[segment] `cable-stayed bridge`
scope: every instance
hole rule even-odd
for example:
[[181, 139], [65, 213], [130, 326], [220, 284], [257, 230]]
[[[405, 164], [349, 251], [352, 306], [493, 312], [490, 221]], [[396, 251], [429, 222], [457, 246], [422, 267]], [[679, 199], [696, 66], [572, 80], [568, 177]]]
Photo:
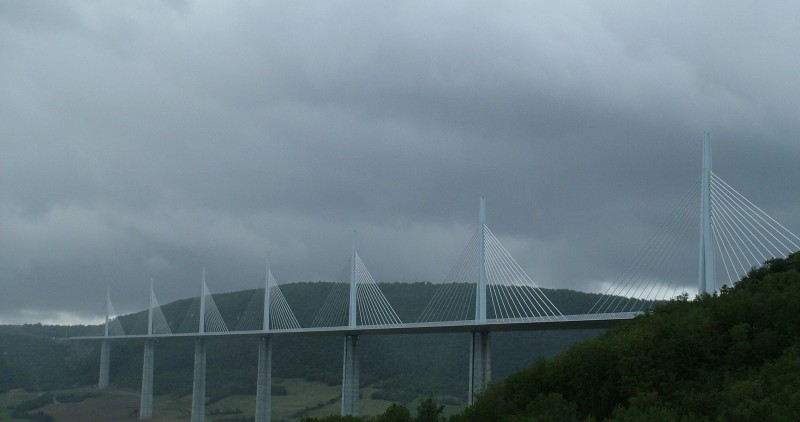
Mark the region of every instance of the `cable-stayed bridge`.
[[707, 136], [704, 142], [702, 174], [669, 217], [616, 280], [610, 283], [591, 308], [579, 314], [564, 314], [507, 251], [486, 224], [485, 201], [481, 198], [478, 227], [449, 273], [416, 320], [403, 322], [375, 281], [358, 252], [355, 232], [353, 233], [352, 252], [345, 269], [337, 280], [310, 325], [301, 326], [267, 263], [263, 288], [253, 296], [235, 321], [225, 321], [207, 285], [204, 270], [201, 275], [201, 291], [180, 321], [169, 321], [160, 307], [151, 282], [147, 321], [139, 326], [124, 328], [107, 292], [104, 331], [102, 335], [74, 339], [101, 341], [100, 388], [108, 388], [111, 340], [125, 338], [144, 338], [144, 351], [140, 419], [152, 419], [154, 347], [156, 338], [195, 337], [195, 354], [192, 421], [203, 421], [205, 416], [206, 342], [208, 338], [230, 336], [254, 336], [259, 338], [256, 408], [256, 421], [269, 421], [271, 410], [271, 339], [284, 336], [344, 336], [344, 346], [341, 414], [358, 414], [359, 386], [358, 338], [363, 335], [453, 332], [471, 332], [468, 401], [487, 385], [491, 377], [491, 331], [505, 331], [604, 328], [639, 315], [658, 303], [689, 292], [713, 293], [724, 284], [731, 285], [752, 268], [771, 258], [784, 256], [799, 249], [800, 239], [712, 172], [710, 140]]

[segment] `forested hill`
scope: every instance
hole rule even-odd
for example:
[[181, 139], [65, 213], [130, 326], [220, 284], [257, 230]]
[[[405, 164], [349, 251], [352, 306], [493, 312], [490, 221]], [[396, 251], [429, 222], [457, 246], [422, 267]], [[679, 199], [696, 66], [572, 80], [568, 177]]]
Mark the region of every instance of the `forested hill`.
[[54, 338], [72, 335], [85, 335], [89, 327], [49, 327], [36, 324], [21, 326], [0, 326], [0, 393], [14, 388], [49, 389], [96, 382], [97, 372], [94, 358], [98, 357], [95, 345], [61, 341]]
[[[454, 404], [465, 402], [468, 382], [469, 333], [458, 334], [361, 336], [361, 386], [377, 389], [373, 397], [402, 402], [429, 396]], [[52, 327], [29, 325], [0, 329], [0, 391], [20, 387], [45, 389], [95, 383], [98, 377], [99, 357], [97, 343], [59, 340], [64, 337], [90, 334], [102, 335], [102, 327]], [[280, 378], [301, 378], [338, 385], [341, 381], [342, 338], [333, 337], [281, 337], [273, 340], [273, 374]], [[208, 348], [208, 392], [213, 400], [232, 394], [254, 394], [258, 346], [255, 338], [209, 338]], [[492, 340], [493, 378], [498, 380], [530, 364], [537, 356], [552, 356], [577, 341], [597, 335], [595, 330], [517, 333], [495, 333]], [[155, 394], [190, 394], [192, 386], [193, 350], [192, 339], [162, 339], [156, 345]], [[379, 283], [380, 287], [403, 321], [415, 321], [439, 286], [429, 283]], [[118, 387], [138, 388], [141, 380], [142, 344], [140, 340], [113, 340], [111, 359], [111, 384]], [[330, 283], [306, 282], [281, 285], [282, 291], [302, 325], [308, 327], [332, 287]], [[214, 299], [229, 328], [235, 328], [249, 302], [263, 297], [263, 289], [213, 295]], [[191, 316], [197, 305], [195, 298], [165, 304], [161, 308], [174, 331], [196, 330], [196, 318], [192, 324]], [[561, 290], [544, 291], [566, 314], [584, 312], [597, 300], [597, 295]], [[143, 333], [146, 329], [147, 313], [143, 311], [119, 318], [127, 333]]]
[[620, 325], [602, 335], [579, 344], [554, 358], [540, 359], [532, 366], [507, 378], [505, 382], [491, 386], [481, 398], [453, 421], [536, 420], [694, 421], [699, 420], [759, 421], [764, 420], [800, 421], [800, 252], [783, 259], [772, 260], [752, 271], [732, 288], [725, 288], [716, 296], [705, 295], [694, 300], [677, 300], [662, 305], [649, 314]]

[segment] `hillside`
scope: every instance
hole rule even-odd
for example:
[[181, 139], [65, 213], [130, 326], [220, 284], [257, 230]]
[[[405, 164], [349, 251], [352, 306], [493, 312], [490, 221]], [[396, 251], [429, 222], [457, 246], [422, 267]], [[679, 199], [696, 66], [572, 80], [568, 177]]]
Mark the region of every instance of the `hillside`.
[[[418, 398], [432, 396], [451, 404], [465, 403], [466, 395], [469, 334], [364, 336], [361, 340], [361, 386], [372, 388], [370, 397], [406, 403]], [[8, 333], [0, 331], [0, 353], [30, 357], [26, 364], [16, 364], [13, 372], [4, 372], [1, 392], [12, 388], [47, 389], [92, 384], [97, 381], [99, 356], [97, 343], [53, 340], [60, 337], [102, 332], [101, 327], [44, 327], [37, 324], [20, 327], [7, 327]], [[338, 385], [341, 381], [342, 340], [338, 337], [300, 337], [296, 338], [276, 338], [273, 342], [273, 375], [283, 379], [296, 378]], [[234, 394], [254, 394], [257, 346], [255, 338], [211, 338], [208, 351], [208, 393], [212, 402]], [[564, 332], [496, 333], [493, 337], [493, 378], [500, 379], [526, 366], [539, 356], [551, 356], [577, 341], [597, 335], [596, 329]], [[191, 339], [164, 339], [157, 342], [155, 365], [155, 394], [178, 396], [192, 393], [193, 344]], [[115, 340], [112, 347], [111, 364], [112, 386], [137, 389], [141, 381], [142, 340]], [[428, 283], [383, 283], [379, 286], [404, 321], [414, 321], [438, 286]], [[331, 287], [330, 283], [307, 282], [282, 285], [282, 290], [301, 324], [308, 325], [321, 305]], [[215, 301], [229, 326], [233, 326], [252, 297], [264, 294], [262, 289], [214, 295]], [[548, 294], [565, 313], [580, 312], [589, 308], [596, 299], [595, 295], [562, 290], [547, 290]], [[161, 307], [172, 326], [188, 329], [184, 323], [197, 298], [177, 301]], [[146, 311], [120, 317], [126, 332], [143, 332], [146, 327]], [[35, 344], [36, 352], [25, 352], [28, 342]], [[8, 359], [0, 360], [0, 365], [14, 364]], [[11, 332], [24, 333], [22, 338]], [[43, 363], [35, 363], [40, 355]]]
[[[439, 334], [435, 335], [364, 336], [360, 340], [361, 387], [372, 386], [380, 390], [372, 394], [374, 398], [403, 402], [431, 395], [452, 403], [464, 403], [466, 396], [469, 334]], [[273, 375], [280, 378], [298, 378], [338, 385], [341, 381], [342, 338], [335, 337], [276, 338], [273, 342]], [[256, 338], [210, 339], [208, 357], [208, 391], [213, 400], [231, 394], [255, 394]], [[574, 342], [596, 335], [599, 331], [584, 330], [571, 332], [533, 333], [497, 333], [493, 340], [494, 376], [498, 380], [530, 364], [537, 356], [551, 356]], [[191, 340], [166, 340], [159, 342], [157, 348], [155, 389], [157, 394], [190, 393], [193, 352]], [[380, 287], [403, 321], [415, 321], [438, 286], [428, 283], [381, 283]], [[309, 325], [331, 288], [330, 283], [309, 282], [282, 285], [282, 291], [302, 325]], [[112, 363], [112, 384], [134, 388], [139, 385], [141, 374], [141, 341], [115, 342]], [[215, 295], [215, 300], [225, 320], [236, 321], [237, 310], [244, 309], [253, 295], [261, 297], [262, 289]], [[569, 309], [588, 309], [596, 299], [594, 295], [565, 291], [547, 291], [562, 300], [559, 305]], [[166, 318], [177, 325], [192, 304], [192, 300], [185, 300], [162, 306]], [[137, 321], [146, 321], [143, 313], [122, 318], [125, 327], [134, 327]]]
[[87, 327], [49, 327], [37, 325], [14, 326], [6, 325], [0, 327], [0, 393], [13, 388], [48, 389], [83, 384], [92, 382], [92, 374], [98, 372], [93, 368], [93, 358], [99, 357], [94, 345], [63, 341], [53, 339], [57, 336], [86, 334]]
[[739, 421], [772, 420], [800, 420], [800, 256], [799, 252], [784, 259], [772, 260], [753, 270], [732, 288], [723, 288], [719, 295], [706, 295], [693, 300], [675, 300], [657, 307], [653, 312], [616, 327], [602, 335], [576, 345], [554, 358], [540, 359], [532, 366], [489, 388], [481, 398], [453, 421], [529, 420], [603, 420], [626, 421], [653, 420], [734, 420]]

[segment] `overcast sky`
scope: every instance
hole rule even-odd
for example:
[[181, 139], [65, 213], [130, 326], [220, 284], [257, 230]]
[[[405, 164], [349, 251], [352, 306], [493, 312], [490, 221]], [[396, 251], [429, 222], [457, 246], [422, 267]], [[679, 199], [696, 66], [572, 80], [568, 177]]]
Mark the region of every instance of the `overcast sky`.
[[273, 272], [281, 283], [335, 279], [346, 265], [353, 229], [358, 230], [360, 254], [377, 281], [437, 281], [444, 278], [477, 227], [479, 196], [486, 196], [488, 225], [539, 285], [593, 291], [617, 277], [700, 175], [702, 136], [709, 131], [714, 143], [714, 172], [796, 233], [800, 226], [800, 2], [643, 2], [635, 1], [492, 2], [370, 1], [280, 2], [265, 1], [17, 1], [0, 1], [0, 323], [96, 320], [103, 311], [106, 284], [118, 312], [145, 309], [150, 278], [162, 303], [198, 294], [202, 266], [212, 293], [254, 288], [262, 283], [266, 253], [270, 251]]

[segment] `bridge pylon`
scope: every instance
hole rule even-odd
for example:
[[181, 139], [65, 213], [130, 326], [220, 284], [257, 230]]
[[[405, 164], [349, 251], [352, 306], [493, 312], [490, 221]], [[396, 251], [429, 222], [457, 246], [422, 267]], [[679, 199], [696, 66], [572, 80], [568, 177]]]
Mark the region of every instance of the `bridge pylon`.
[[[101, 390], [109, 388], [110, 368], [110, 362], [111, 342], [108, 338], [101, 340], [100, 366], [98, 387]], [[109, 327], [111, 302], [110, 299], [110, 287], [107, 286], [106, 293], [105, 315], [104, 334], [105, 338], [109, 336]]]
[[200, 336], [196, 338], [195, 342], [192, 403], [191, 414], [191, 422], [204, 422], [205, 418], [206, 384], [206, 362], [207, 354], [206, 339], [202, 336], [205, 332], [206, 324], [205, 318], [206, 298], [207, 288], [205, 278], [205, 268], [202, 269], [202, 286], [200, 300], [198, 333]]
[[713, 294], [716, 290], [715, 258], [714, 243], [714, 239], [712, 229], [713, 208], [710, 188], [712, 173], [712, 166], [711, 143], [710, 135], [706, 133], [703, 144], [701, 184], [701, 201], [700, 217], [701, 225], [700, 229], [699, 268], [699, 292]]
[[148, 311], [148, 323], [147, 332], [148, 338], [144, 339], [143, 366], [139, 418], [142, 420], [151, 419], [153, 410], [153, 380], [155, 340], [149, 336], [153, 336], [153, 318], [155, 298], [154, 294], [153, 279], [150, 280], [150, 295]]
[[[358, 335], [346, 335], [344, 340], [343, 359], [343, 373], [341, 407], [341, 415], [357, 415], [359, 404], [359, 394], [360, 388], [358, 350], [357, 352]], [[350, 270], [350, 280], [348, 314], [348, 326], [352, 328], [356, 327], [357, 323], [357, 286], [357, 234], [354, 229], [352, 240], [352, 252]]]
[[262, 331], [265, 333], [259, 339], [258, 367], [257, 372], [257, 382], [255, 420], [257, 422], [269, 422], [271, 418], [271, 397], [272, 375], [272, 348], [271, 339], [269, 335], [270, 327], [271, 277], [269, 255], [267, 255], [263, 312]]
[[[472, 404], [478, 392], [484, 389], [490, 381], [491, 369], [490, 334], [488, 330], [486, 331], [473, 331], [470, 347], [470, 358], [468, 404]], [[480, 197], [479, 224], [478, 267], [478, 276], [476, 288], [475, 313], [475, 320], [479, 323], [487, 323], [487, 305], [486, 300], [487, 294], [486, 249], [486, 228], [485, 197]]]
[[470, 354], [469, 388], [468, 397], [468, 404], [473, 404], [478, 393], [488, 386], [491, 376], [491, 362], [490, 331], [474, 331], [472, 335]]
[[261, 336], [259, 340], [258, 365], [255, 422], [269, 422], [271, 419], [271, 396], [272, 374], [272, 351], [271, 338], [268, 336]]

